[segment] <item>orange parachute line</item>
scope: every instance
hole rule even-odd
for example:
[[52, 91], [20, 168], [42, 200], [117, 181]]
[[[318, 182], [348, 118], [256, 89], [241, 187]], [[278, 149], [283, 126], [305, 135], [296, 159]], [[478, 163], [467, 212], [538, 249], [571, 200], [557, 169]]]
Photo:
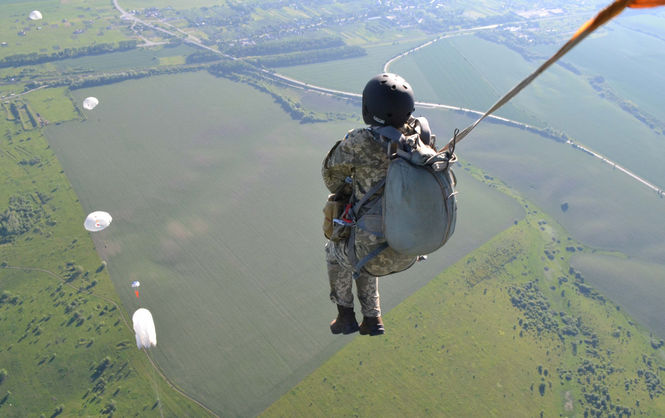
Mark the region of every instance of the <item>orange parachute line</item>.
[[586, 22], [582, 27], [580, 27], [571, 40], [576, 38], [584, 33], [587, 34], [593, 31], [622, 12], [626, 7], [633, 8], [650, 8], [665, 5], [665, 0], [616, 0], [616, 1], [604, 9], [595, 17]]
[[628, 7], [635, 8], [646, 8], [660, 6], [665, 5], [665, 0], [633, 0], [628, 6]]

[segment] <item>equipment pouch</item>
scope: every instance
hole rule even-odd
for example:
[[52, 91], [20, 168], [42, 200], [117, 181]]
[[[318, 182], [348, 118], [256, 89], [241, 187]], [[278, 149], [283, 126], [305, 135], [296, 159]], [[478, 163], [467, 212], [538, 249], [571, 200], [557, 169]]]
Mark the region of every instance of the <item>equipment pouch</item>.
[[346, 225], [340, 222], [339, 218], [342, 216], [345, 206], [345, 202], [336, 200], [337, 196], [336, 194], [330, 194], [323, 209], [324, 217], [323, 227], [324, 237], [333, 241], [339, 241], [345, 239], [350, 235], [351, 229], [350, 225]]

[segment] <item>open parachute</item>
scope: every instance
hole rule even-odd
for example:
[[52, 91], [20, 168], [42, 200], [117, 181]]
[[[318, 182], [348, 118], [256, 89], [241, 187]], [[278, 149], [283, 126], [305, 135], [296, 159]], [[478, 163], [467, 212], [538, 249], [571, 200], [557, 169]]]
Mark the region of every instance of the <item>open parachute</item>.
[[146, 308], [141, 308], [134, 312], [132, 319], [133, 323], [133, 328], [135, 332], [137, 346], [139, 349], [144, 348], [149, 348], [157, 344], [155, 327], [152, 315]]
[[41, 20], [43, 17], [40, 11], [36, 10], [33, 10], [29, 15], [29, 19], [34, 20]]
[[109, 213], [102, 211], [96, 211], [89, 214], [86, 218], [84, 222], [84, 226], [86, 230], [93, 232], [100, 231], [108, 227], [112, 221], [112, 217]]
[[91, 110], [93, 109], [99, 104], [99, 100], [95, 97], [88, 97], [83, 100], [82, 107], [87, 110]]
[[140, 282], [138, 281], [134, 281], [131, 283], [131, 287], [134, 289], [136, 297], [139, 298], [139, 292]]

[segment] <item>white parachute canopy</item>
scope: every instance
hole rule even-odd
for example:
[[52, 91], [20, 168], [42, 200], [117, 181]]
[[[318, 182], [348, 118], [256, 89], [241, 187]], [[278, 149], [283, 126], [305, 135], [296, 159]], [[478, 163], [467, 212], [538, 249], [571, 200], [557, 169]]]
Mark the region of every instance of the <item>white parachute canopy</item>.
[[92, 110], [93, 109], [99, 104], [99, 100], [95, 97], [88, 97], [86, 98], [85, 98], [82, 105], [83, 105], [84, 109], [88, 110]]
[[140, 282], [138, 281], [133, 281], [131, 284], [132, 288], [136, 288], [140, 287]]
[[112, 217], [109, 213], [102, 211], [96, 211], [89, 214], [86, 218], [84, 222], [84, 226], [86, 230], [94, 232], [102, 230], [109, 226], [112, 221]]
[[139, 349], [144, 348], [149, 348], [157, 345], [155, 327], [151, 312], [144, 308], [140, 308], [134, 313], [132, 318], [134, 331], [135, 330], [137, 346]]
[[31, 20], [41, 20], [43, 17], [40, 11], [36, 10], [30, 12], [29, 17]]

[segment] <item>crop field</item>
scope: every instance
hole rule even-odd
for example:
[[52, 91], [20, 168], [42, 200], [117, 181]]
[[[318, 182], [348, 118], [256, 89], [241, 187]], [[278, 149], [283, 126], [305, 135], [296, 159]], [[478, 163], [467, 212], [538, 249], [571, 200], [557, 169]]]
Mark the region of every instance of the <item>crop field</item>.
[[583, 275], [586, 282], [595, 288], [600, 289], [609, 297], [623, 308], [640, 323], [653, 330], [656, 335], [665, 336], [665, 306], [662, 301], [665, 294], [665, 268], [662, 264], [648, 263], [629, 258], [599, 254], [577, 254], [571, 260], [571, 265]]
[[379, 338], [356, 338], [264, 412], [261, 416], [512, 416], [612, 414], [658, 416], [665, 412], [665, 397], [653, 391], [644, 375], [662, 376], [662, 349], [655, 351], [650, 336], [601, 295], [588, 289], [569, 269], [570, 253], [563, 247], [579, 245], [550, 218], [528, 202], [520, 199], [529, 213], [527, 217], [451, 267], [385, 316], [387, 334]]
[[484, 167], [513, 187], [520, 191], [554, 217], [579, 239], [587, 244], [598, 248], [623, 252], [641, 259], [661, 262], [665, 257], [665, 245], [661, 238], [665, 232], [665, 226], [661, 214], [665, 202], [652, 191], [621, 172], [595, 158], [568, 145], [547, 140], [516, 129], [493, 125], [478, 128], [466, 142], [460, 146], [460, 154], [474, 164]]
[[[467, 58], [469, 46], [471, 35], [464, 35], [440, 40], [432, 45], [414, 52], [393, 63], [390, 70], [404, 76], [412, 85], [419, 101], [433, 102], [485, 111], [505, 93], [502, 83], [489, 74], [488, 67], [478, 66]], [[496, 113], [497, 115], [541, 126], [540, 122], [527, 112], [510, 103]], [[474, 46], [474, 53], [485, 56], [495, 54], [496, 45], [477, 42]], [[502, 77], [514, 78], [516, 83], [519, 73], [509, 72]], [[501, 72], [501, 68], [493, 68], [492, 72]]]
[[[86, 114], [87, 121], [48, 128], [47, 134], [85, 210], [108, 210], [114, 218], [112, 228], [94, 236], [97, 250], [108, 263], [109, 272], [127, 311], [139, 306], [128, 284], [135, 279], [143, 283], [140, 304], [154, 313], [160, 344], [152, 351], [161, 368], [180, 386], [222, 415], [258, 413], [349, 340], [331, 337], [327, 326], [335, 307], [328, 300], [320, 212], [326, 193], [320, 179], [320, 163], [331, 144], [352, 126], [347, 122], [307, 125], [295, 123], [267, 97], [248, 87], [202, 73], [153, 78], [74, 92], [76, 103], [89, 94], [100, 98], [100, 106]], [[514, 201], [473, 179], [459, 167], [460, 205], [467, 213], [461, 217], [453, 241], [442, 251], [407, 273], [386, 279], [381, 296], [386, 312], [457, 259], [523, 217], [523, 211]], [[477, 209], [494, 206], [492, 217]], [[252, 115], [262, 115], [258, 124]]]
[[29, 103], [36, 113], [38, 113], [43, 120], [60, 123], [80, 118], [79, 114], [69, 98], [68, 93], [65, 88], [54, 88], [50, 89], [43, 89], [33, 92], [23, 100]]
[[[50, 0], [38, 1], [16, 1], [11, 0], [2, 2], [3, 12], [0, 16], [0, 42], [7, 42], [6, 46], [0, 47], [0, 59], [8, 55], [34, 53], [52, 53], [62, 49], [84, 47], [96, 43], [116, 42], [128, 39], [124, 32], [127, 23], [121, 22], [110, 1], [100, 0], [76, 0], [60, 2]], [[31, 21], [28, 16], [32, 10], [39, 10], [43, 16], [42, 20]]]
[[184, 56], [191, 54], [195, 49], [185, 45], [180, 45], [176, 47], [161, 47], [148, 49], [140, 48], [127, 51], [110, 53], [99, 56], [89, 56], [54, 62], [50, 64], [58, 71], [119, 71], [136, 68], [153, 67], [159, 65], [182, 64]]
[[[175, 392], [152, 368], [147, 357], [135, 349], [133, 333], [128, 323], [128, 316], [118, 305], [115, 290], [87, 232], [82, 228], [83, 212], [71, 187], [40, 129], [24, 130], [18, 120], [0, 120], [0, 179], [0, 219], [2, 223], [2, 241], [0, 247], [0, 413], [4, 417], [75, 415], [81, 413], [96, 415], [113, 412], [127, 416], [139, 411], [145, 416], [208, 414]], [[54, 123], [60, 122], [59, 115], [69, 119], [71, 114], [47, 111], [43, 103], [59, 102], [73, 106], [59, 89], [31, 96], [24, 106], [49, 115]]]
[[[600, 36], [594, 37], [573, 50], [569, 59], [574, 65], [593, 74], [601, 76], [624, 97], [635, 103], [661, 120], [665, 120], [665, 112], [657, 86], [665, 85], [665, 53], [663, 31], [665, 24], [665, 13], [656, 9], [650, 14], [626, 14]], [[628, 59], [617, 59], [617, 54]]]

